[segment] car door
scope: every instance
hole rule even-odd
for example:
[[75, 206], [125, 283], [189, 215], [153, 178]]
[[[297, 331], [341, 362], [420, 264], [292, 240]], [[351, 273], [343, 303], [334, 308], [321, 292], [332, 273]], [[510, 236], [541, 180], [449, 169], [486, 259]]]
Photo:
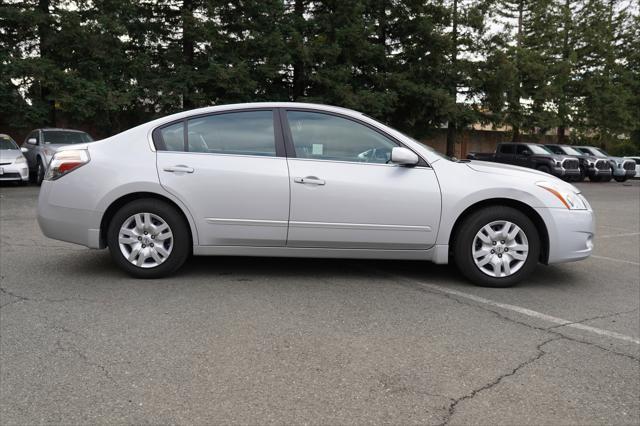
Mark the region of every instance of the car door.
[[515, 149], [515, 144], [510, 144], [505, 143], [500, 145], [499, 144], [497, 156], [498, 160], [502, 163], [509, 164], [516, 164]]
[[282, 111], [290, 173], [291, 201], [287, 246], [346, 249], [424, 249], [434, 245], [439, 224], [441, 205], [440, 191], [434, 171], [424, 161], [416, 167], [406, 167], [389, 163], [391, 149], [401, 144], [380, 131], [352, 118], [318, 111], [289, 109]]
[[530, 166], [529, 162], [532, 153], [528, 146], [523, 144], [515, 145], [516, 149], [515, 161], [512, 163], [519, 166], [526, 167]]
[[154, 130], [154, 139], [157, 149], [157, 168], [162, 186], [183, 202], [188, 208], [195, 220], [199, 239], [199, 245], [232, 246], [284, 246], [286, 241], [289, 206], [289, 178], [280, 125], [274, 127], [274, 111], [270, 109], [236, 111], [191, 117]]

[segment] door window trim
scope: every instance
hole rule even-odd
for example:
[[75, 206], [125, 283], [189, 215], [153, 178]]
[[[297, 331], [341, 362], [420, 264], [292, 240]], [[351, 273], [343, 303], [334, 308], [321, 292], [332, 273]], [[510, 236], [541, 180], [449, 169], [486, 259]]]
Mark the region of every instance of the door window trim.
[[424, 167], [431, 168], [427, 161], [421, 155], [398, 139], [392, 136], [373, 125], [350, 116], [331, 111], [327, 111], [301, 107], [278, 107], [280, 122], [282, 127], [287, 158], [311, 161], [335, 162], [364, 165], [372, 165], [392, 167], [398, 167], [398, 164], [389, 164], [362, 162], [330, 159], [308, 158], [298, 158], [296, 154], [292, 135], [287, 116], [287, 112], [292, 111], [306, 112], [322, 114], [333, 116], [351, 121], [364, 126], [378, 133], [388, 139], [399, 147], [403, 147], [408, 149], [415, 153], [419, 158], [419, 162], [413, 167]]
[[[256, 108], [236, 109], [196, 114], [185, 117], [165, 123], [153, 129], [151, 135], [154, 149], [159, 152], [211, 155], [227, 155], [265, 158], [286, 157], [286, 153], [282, 127], [281, 122], [277, 108], [267, 107], [263, 108]], [[246, 154], [220, 153], [192, 152], [188, 150], [188, 121], [194, 119], [225, 114], [248, 112], [256, 112], [259, 111], [272, 111], [272, 122], [274, 130], [275, 156], [270, 156]], [[179, 123], [183, 123], [184, 151], [173, 151], [167, 150], [161, 131], [165, 128]]]

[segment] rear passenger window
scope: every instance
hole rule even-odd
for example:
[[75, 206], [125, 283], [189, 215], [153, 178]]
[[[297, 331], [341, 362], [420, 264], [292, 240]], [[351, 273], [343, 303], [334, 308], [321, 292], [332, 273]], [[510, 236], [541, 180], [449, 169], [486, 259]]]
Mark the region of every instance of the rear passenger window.
[[184, 126], [183, 121], [160, 129], [160, 133], [162, 140], [164, 143], [164, 150], [169, 151], [185, 151], [184, 136]]
[[226, 113], [189, 119], [187, 123], [188, 137], [188, 151], [193, 152], [222, 154], [276, 156], [276, 150], [273, 115], [273, 111], [245, 111], [241, 112]]

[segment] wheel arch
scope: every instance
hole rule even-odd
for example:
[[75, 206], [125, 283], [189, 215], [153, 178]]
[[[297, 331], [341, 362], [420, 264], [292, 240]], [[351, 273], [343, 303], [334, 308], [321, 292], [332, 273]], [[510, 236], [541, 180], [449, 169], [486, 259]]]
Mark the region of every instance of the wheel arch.
[[474, 203], [467, 207], [457, 218], [452, 228], [449, 238], [449, 243], [450, 255], [455, 243], [455, 239], [461, 225], [466, 218], [473, 213], [479, 210], [487, 207], [504, 206], [511, 207], [520, 211], [532, 220], [539, 234], [541, 245], [540, 256], [539, 261], [547, 265], [549, 256], [549, 236], [547, 227], [543, 219], [536, 210], [524, 202], [508, 198], [491, 198]]
[[166, 196], [157, 193], [141, 191], [126, 194], [112, 201], [102, 215], [100, 226], [100, 247], [106, 247], [106, 236], [109, 225], [116, 212], [122, 207], [130, 202], [140, 199], [150, 198], [162, 201], [174, 207], [180, 214], [188, 225], [190, 242], [192, 247], [197, 239], [197, 234], [195, 226], [188, 213], [177, 202]]

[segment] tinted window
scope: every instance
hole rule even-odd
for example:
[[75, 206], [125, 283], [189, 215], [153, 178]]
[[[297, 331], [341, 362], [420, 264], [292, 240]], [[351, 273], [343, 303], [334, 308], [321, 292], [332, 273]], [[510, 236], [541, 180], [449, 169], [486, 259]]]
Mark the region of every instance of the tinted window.
[[524, 145], [517, 145], [516, 148], [516, 153], [519, 154], [523, 154], [526, 152], [527, 152], [531, 153], [531, 149], [528, 146]]
[[246, 112], [229, 113], [200, 117], [188, 120], [188, 151], [193, 152], [269, 156], [276, 156], [275, 136], [272, 111], [244, 111]]
[[507, 144], [502, 144], [504, 145], [500, 145], [500, 151], [498, 152], [505, 154], [515, 154], [515, 145]]
[[397, 146], [394, 142], [371, 128], [348, 119], [321, 113], [297, 111], [288, 111], [287, 116], [297, 157], [327, 160], [376, 163], [385, 163], [389, 161], [392, 148]]
[[164, 143], [164, 150], [171, 151], [185, 151], [184, 136], [184, 126], [183, 121], [160, 129], [160, 134], [162, 139]]
[[[528, 149], [531, 152], [535, 154], [542, 154], [542, 155], [551, 153], [547, 148], [541, 145], [529, 144], [528, 143], [524, 149]], [[518, 146], [519, 150], [518, 151], [519, 154], [521, 146]]]
[[46, 144], [74, 144], [90, 142], [93, 140], [87, 133], [81, 132], [59, 131], [43, 131], [43, 142]]

